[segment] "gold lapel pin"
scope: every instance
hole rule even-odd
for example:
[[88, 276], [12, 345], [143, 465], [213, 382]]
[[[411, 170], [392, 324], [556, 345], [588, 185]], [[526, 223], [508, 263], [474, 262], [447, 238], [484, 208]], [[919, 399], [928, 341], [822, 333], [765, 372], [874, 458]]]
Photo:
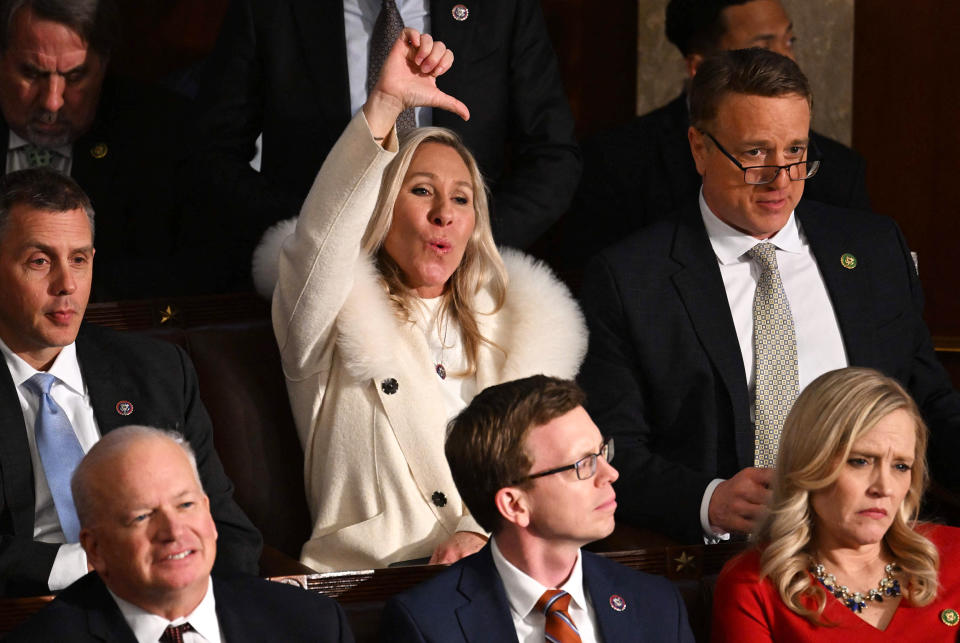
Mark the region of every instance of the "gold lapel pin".
[[853, 254], [849, 253], [843, 253], [840, 259], [841, 264], [844, 268], [852, 270], [856, 267], [858, 263], [857, 259]]
[[107, 144], [103, 142], [99, 142], [92, 147], [90, 151], [91, 156], [96, 159], [101, 159], [105, 157], [108, 152], [108, 148]]

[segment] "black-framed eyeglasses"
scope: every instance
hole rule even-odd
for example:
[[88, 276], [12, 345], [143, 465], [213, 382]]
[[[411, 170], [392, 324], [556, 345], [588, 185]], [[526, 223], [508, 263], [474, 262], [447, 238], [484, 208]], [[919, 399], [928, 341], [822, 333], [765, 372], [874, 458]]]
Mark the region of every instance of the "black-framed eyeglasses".
[[[778, 165], [744, 166], [720, 144], [714, 136], [707, 131], [699, 130], [714, 143], [718, 150], [728, 158], [736, 167], [744, 172], [744, 182], [751, 185], [760, 185], [774, 182], [781, 170], [785, 170], [791, 181], [803, 181], [812, 177], [818, 172], [821, 162], [820, 160], [806, 160], [784, 165]], [[819, 155], [815, 142], [811, 138], [810, 143], [813, 152]]]
[[614, 455], [614, 440], [610, 436], [603, 444], [598, 453], [586, 455], [575, 463], [528, 475], [518, 480], [515, 484], [528, 480], [534, 479], [574, 469], [579, 480], [587, 480], [595, 475], [597, 468], [597, 458], [602, 456], [607, 463], [612, 462]]

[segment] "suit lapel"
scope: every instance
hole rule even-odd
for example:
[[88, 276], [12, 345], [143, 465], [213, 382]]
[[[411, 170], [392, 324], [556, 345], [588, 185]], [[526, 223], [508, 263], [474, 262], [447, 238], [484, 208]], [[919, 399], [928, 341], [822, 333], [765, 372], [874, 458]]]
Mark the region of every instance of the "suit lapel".
[[842, 266], [841, 257], [848, 253], [861, 258], [868, 254], [868, 249], [863, 247], [859, 238], [846, 234], [844, 229], [821, 212], [819, 204], [807, 201], [800, 204], [797, 209], [797, 215], [815, 258], [829, 294], [844, 342], [849, 364], [868, 365], [877, 363], [876, 355], [875, 328], [871, 322], [875, 320], [873, 288], [865, 265], [851, 270]]
[[465, 640], [469, 643], [482, 643], [488, 641], [501, 641], [516, 640], [516, 633], [504, 587], [493, 561], [490, 546], [488, 543], [477, 555], [465, 560], [462, 569], [458, 589], [467, 602], [455, 610]]
[[[466, 20], [458, 21], [453, 18], [452, 10], [454, 6], [461, 3], [457, 0], [430, 0], [430, 29], [434, 38], [440, 40], [456, 54], [466, 56], [461, 59], [446, 73], [437, 79], [438, 88], [454, 97], [462, 97], [466, 95], [463, 89], [464, 82], [468, 82], [466, 72], [470, 61], [484, 56], [498, 44], [491, 39], [486, 43], [478, 40], [484, 31], [483, 26], [488, 18], [489, 3], [478, 2], [466, 3], [469, 8], [469, 14]], [[453, 127], [460, 131], [464, 129], [463, 122], [459, 116], [441, 109], [433, 109], [433, 124], [437, 126]], [[467, 105], [476, 109], [477, 105]]]
[[32, 464], [21, 406], [10, 372], [4, 365], [0, 370], [0, 465], [3, 499], [13, 523], [13, 534], [21, 536], [33, 536], [35, 513], [35, 497]]
[[343, 5], [341, 0], [289, 0], [298, 30], [297, 36], [305, 57], [307, 69], [318, 91], [315, 97], [298, 97], [294, 99], [303, 102], [312, 101], [320, 112], [319, 117], [328, 122], [341, 122], [345, 125], [350, 117], [350, 96], [346, 54], [346, 39], [343, 15]]
[[85, 602], [89, 602], [89, 607], [86, 611], [89, 632], [92, 636], [111, 643], [137, 643], [134, 633], [124, 618], [119, 608], [108, 592], [102, 581], [97, 576], [93, 575]]
[[139, 400], [148, 398], [140, 393], [139, 387], [140, 381], [122, 376], [126, 371], [125, 367], [111, 351], [102, 349], [96, 341], [92, 341], [82, 326], [76, 342], [78, 360], [83, 379], [89, 393], [90, 401], [100, 434], [103, 435], [116, 428], [137, 422], [137, 415], [121, 415], [118, 409], [118, 402], [123, 401], [131, 402], [135, 414]]
[[683, 212], [684, 219], [677, 227], [672, 256], [682, 267], [673, 275], [673, 282], [685, 306], [695, 331], [705, 351], [724, 384], [731, 399], [734, 417], [736, 449], [740, 466], [752, 466], [754, 441], [749, 422], [750, 403], [742, 357], [724, 286], [715, 255], [702, 222], [698, 205], [691, 203]]
[[[630, 588], [613, 586], [598, 567], [595, 559], [581, 551], [584, 579], [600, 632], [604, 641], [642, 641], [642, 624], [637, 618], [639, 611], [637, 607], [629, 604], [635, 597], [628, 595]], [[618, 596], [625, 609], [619, 611], [612, 606]]]

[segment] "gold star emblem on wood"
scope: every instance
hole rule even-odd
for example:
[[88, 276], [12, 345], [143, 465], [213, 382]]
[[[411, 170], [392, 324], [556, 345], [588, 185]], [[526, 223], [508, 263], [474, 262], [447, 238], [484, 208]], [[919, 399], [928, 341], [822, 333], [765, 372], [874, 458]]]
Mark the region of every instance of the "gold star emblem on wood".
[[166, 307], [160, 310], [160, 323], [164, 324], [170, 321], [177, 316], [177, 310], [170, 305], [167, 305]]
[[682, 552], [680, 556], [673, 560], [678, 563], [676, 570], [678, 572], [684, 570], [689, 564], [692, 568], [695, 557], [689, 555], [685, 552]]

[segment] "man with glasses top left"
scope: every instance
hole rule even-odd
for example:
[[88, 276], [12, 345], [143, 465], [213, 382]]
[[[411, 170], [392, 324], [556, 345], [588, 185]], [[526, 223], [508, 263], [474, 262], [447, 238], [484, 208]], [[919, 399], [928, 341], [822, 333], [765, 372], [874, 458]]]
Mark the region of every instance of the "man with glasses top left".
[[476, 520], [493, 534], [487, 546], [427, 582], [392, 598], [385, 608], [382, 625], [383, 640], [433, 642], [517, 640], [521, 643], [619, 641], [642, 639], [649, 642], [693, 641], [684, 605], [675, 587], [666, 579], [637, 572], [580, 549], [584, 545], [612, 533], [617, 499], [611, 484], [619, 475], [612, 465], [614, 441], [604, 438], [583, 407], [584, 394], [574, 382], [538, 375], [486, 388], [450, 423], [445, 452], [457, 488]]

